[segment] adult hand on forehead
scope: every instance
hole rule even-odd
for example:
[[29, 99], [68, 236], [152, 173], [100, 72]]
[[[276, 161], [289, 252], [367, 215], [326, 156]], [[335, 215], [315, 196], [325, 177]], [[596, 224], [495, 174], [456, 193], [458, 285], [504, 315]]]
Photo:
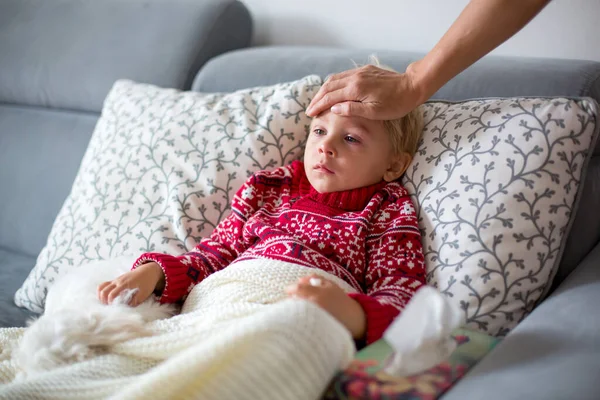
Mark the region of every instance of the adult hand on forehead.
[[424, 102], [448, 81], [524, 27], [550, 0], [471, 0], [456, 20], [435, 46], [420, 60], [411, 64], [404, 73], [396, 73], [372, 66], [366, 66], [336, 74], [330, 77], [318, 92], [306, 111], [309, 116], [315, 116], [328, 109], [337, 114], [385, 120], [400, 118]]
[[346, 116], [355, 116], [378, 120], [388, 120], [400, 118], [408, 113], [424, 101], [422, 93], [418, 88], [410, 68], [404, 73], [400, 73], [383, 69], [373, 65], [367, 65], [362, 67], [335, 74], [329, 77], [312, 100], [306, 111], [307, 115], [314, 117], [329, 109], [334, 113]]

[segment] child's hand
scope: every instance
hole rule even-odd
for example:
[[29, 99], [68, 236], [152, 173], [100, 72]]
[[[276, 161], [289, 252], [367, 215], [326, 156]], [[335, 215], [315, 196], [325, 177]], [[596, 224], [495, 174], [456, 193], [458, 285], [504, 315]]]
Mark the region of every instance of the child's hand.
[[164, 285], [164, 274], [161, 267], [156, 262], [151, 262], [139, 266], [135, 269], [124, 274], [111, 281], [105, 282], [98, 286], [98, 297], [103, 304], [110, 304], [124, 289], [138, 289], [128, 304], [132, 306], [137, 306], [143, 302], [153, 293], [155, 289], [161, 289]]
[[355, 300], [350, 297], [336, 284], [317, 275], [311, 275], [300, 279], [297, 283], [286, 288], [286, 292], [292, 297], [301, 298], [313, 302], [329, 313], [347, 328], [355, 339], [360, 339], [364, 337], [366, 329], [366, 315], [360, 304]]

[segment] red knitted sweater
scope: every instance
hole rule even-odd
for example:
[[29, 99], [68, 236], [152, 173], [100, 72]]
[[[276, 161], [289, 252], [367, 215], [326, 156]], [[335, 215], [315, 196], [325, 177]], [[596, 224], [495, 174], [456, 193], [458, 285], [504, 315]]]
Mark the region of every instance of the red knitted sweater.
[[377, 341], [392, 321], [404, 307], [414, 293], [425, 281], [424, 259], [415, 210], [407, 191], [397, 182], [387, 183], [383, 182], [367, 187], [340, 192], [318, 193], [310, 184], [305, 174], [303, 162], [298, 161], [270, 172], [264, 171], [253, 174], [238, 191], [232, 201], [232, 213], [216, 227], [210, 237], [204, 239], [190, 252], [177, 256], [146, 252], [134, 263], [134, 268], [146, 262], [156, 261], [165, 273], [165, 286], [160, 302], [173, 302], [183, 299], [196, 284], [212, 273], [240, 260], [262, 258], [281, 260], [324, 270], [339, 277], [359, 291], [349, 295], [360, 303], [366, 313], [367, 325], [366, 344]]

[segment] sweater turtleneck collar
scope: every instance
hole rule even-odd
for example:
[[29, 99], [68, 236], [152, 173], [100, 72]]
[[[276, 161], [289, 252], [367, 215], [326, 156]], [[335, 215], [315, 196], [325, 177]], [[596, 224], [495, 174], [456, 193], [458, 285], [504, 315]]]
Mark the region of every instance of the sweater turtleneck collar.
[[298, 193], [301, 197], [305, 197], [319, 203], [330, 207], [347, 211], [356, 211], [364, 209], [366, 205], [375, 193], [385, 186], [387, 182], [383, 181], [364, 187], [342, 191], [325, 193], [319, 193], [310, 183], [305, 172], [303, 163], [298, 161], [293, 164], [295, 171], [295, 176], [299, 178], [297, 182], [298, 186]]

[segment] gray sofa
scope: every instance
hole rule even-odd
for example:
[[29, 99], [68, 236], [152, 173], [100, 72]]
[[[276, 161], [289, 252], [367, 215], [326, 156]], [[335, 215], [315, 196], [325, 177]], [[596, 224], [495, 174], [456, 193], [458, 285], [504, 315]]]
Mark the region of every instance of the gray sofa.
[[[0, 326], [23, 326], [30, 313], [15, 307], [12, 297], [34, 265], [36, 256], [44, 245], [54, 219], [68, 193], [102, 106], [102, 101], [115, 80], [125, 78], [167, 87], [208, 92], [225, 91], [292, 80], [315, 73], [323, 76], [353, 67], [352, 60], [362, 61], [373, 51], [324, 48], [280, 47], [248, 48], [253, 22], [244, 4], [232, 0], [104, 0], [95, 2], [78, 0], [0, 0]], [[481, 362], [445, 395], [443, 399], [600, 399], [600, 231], [600, 149], [596, 148], [588, 169], [578, 211], [550, 295]], [[455, 100], [483, 97], [514, 96], [590, 96], [600, 103], [600, 63], [574, 60], [486, 57], [443, 87], [433, 98]], [[377, 51], [381, 61], [401, 71], [421, 54]]]

